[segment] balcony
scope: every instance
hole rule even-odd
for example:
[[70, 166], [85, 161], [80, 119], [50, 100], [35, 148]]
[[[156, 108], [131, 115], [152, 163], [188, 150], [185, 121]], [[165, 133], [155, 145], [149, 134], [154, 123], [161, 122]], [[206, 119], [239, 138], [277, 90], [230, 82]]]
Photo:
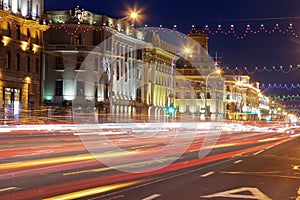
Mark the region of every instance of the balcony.
[[95, 47], [96, 46], [88, 45], [81, 45], [65, 44], [59, 44], [55, 45], [46, 45], [46, 50], [49, 51], [92, 51]]

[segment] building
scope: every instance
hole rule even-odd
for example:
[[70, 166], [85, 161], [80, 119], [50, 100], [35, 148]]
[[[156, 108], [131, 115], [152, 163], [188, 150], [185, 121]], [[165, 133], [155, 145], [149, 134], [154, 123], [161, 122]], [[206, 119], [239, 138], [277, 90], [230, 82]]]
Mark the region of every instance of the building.
[[226, 118], [234, 120], [258, 120], [262, 118], [262, 109], [268, 108], [268, 101], [265, 101], [267, 97], [261, 93], [258, 82], [252, 83], [250, 81], [250, 77], [246, 75], [224, 75], [225, 83], [226, 107]]
[[152, 31], [140, 30], [133, 28], [128, 21], [121, 19], [116, 19], [103, 15], [95, 14], [76, 7], [74, 10], [54, 11], [46, 11], [46, 18], [52, 25], [45, 35], [45, 43], [46, 55], [43, 99], [48, 106], [57, 107], [72, 105], [73, 109], [79, 106], [81, 110], [89, 104], [98, 111], [99, 120], [108, 121], [112, 120], [121, 122], [131, 120], [159, 120], [164, 119], [166, 115], [164, 108], [169, 105], [171, 63], [174, 54], [172, 54], [172, 46], [162, 41], [157, 34]]
[[147, 30], [145, 40], [148, 44], [144, 51], [144, 59], [143, 57], [144, 64], [143, 77], [144, 75], [145, 97], [144, 95], [147, 111], [148, 120], [152, 121], [165, 120], [169, 117], [166, 113], [166, 108], [174, 103], [172, 90], [173, 84], [172, 65], [177, 56], [175, 55], [176, 47], [166, 42], [161, 39], [159, 34], [152, 30]]
[[0, 0], [0, 33], [1, 37], [0, 54], [1, 61], [0, 94], [0, 107], [5, 109], [5, 117], [17, 117], [28, 109], [38, 109], [41, 103], [41, 76], [43, 37], [43, 32], [49, 28], [48, 26], [44, 24], [42, 19], [44, 2], [43, 0], [20, 0], [16, 1], [8, 0]]
[[175, 77], [175, 105], [178, 111], [178, 115], [176, 116], [183, 118], [187, 116], [187, 115], [195, 119], [221, 120], [224, 116], [223, 84], [224, 85], [222, 74], [220, 70], [218, 69], [213, 60], [208, 53], [208, 37], [206, 34], [202, 34], [200, 30], [192, 26], [191, 32], [187, 36], [186, 45], [190, 50], [189, 55], [183, 55], [184, 59], [176, 66], [177, 75]]

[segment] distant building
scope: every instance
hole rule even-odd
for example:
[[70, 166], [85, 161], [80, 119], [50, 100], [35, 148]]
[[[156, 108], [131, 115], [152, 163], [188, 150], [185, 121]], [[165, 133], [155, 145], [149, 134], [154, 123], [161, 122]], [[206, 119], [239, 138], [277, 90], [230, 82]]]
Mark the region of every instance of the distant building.
[[223, 89], [224, 81], [220, 70], [218, 69], [213, 60], [208, 53], [208, 36], [193, 26], [187, 38], [186, 47], [190, 49], [190, 54], [186, 55], [182, 54], [181, 56], [186, 58], [181, 62], [179, 61], [176, 67], [177, 74], [175, 76], [175, 105], [178, 109], [178, 117], [190, 116], [196, 119], [203, 119], [216, 120], [224, 118], [225, 109], [224, 111]]
[[261, 94], [259, 87], [259, 82], [251, 83], [250, 81], [250, 77], [246, 75], [225, 75], [225, 84], [226, 106], [226, 118], [236, 120], [257, 120], [261, 119], [264, 115], [261, 111], [261, 109], [267, 109], [267, 103], [263, 99], [267, 98], [266, 96]]
[[39, 108], [41, 101], [41, 82], [40, 78], [42, 71], [42, 62], [43, 32], [49, 28], [47, 25], [42, 24], [42, 17], [44, 4], [44, 0], [0, 0], [0, 32], [1, 38], [0, 53], [1, 61], [0, 94], [0, 107], [5, 108], [7, 116], [6, 117], [18, 116], [22, 110], [33, 109]]

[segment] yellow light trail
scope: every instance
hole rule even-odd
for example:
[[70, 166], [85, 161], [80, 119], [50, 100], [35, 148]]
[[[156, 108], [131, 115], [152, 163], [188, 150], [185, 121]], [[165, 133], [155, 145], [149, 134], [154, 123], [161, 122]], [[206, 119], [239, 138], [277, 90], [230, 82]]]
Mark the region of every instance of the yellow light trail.
[[121, 156], [134, 155], [142, 152], [136, 151], [131, 151], [133, 152], [126, 151], [123, 151], [119, 152], [111, 152], [95, 154], [85, 154], [72, 156], [68, 156], [53, 158], [48, 158], [36, 160], [32, 160], [16, 162], [3, 164], [0, 165], [0, 170], [14, 169], [19, 168], [30, 167], [43, 165], [56, 164], [74, 162], [83, 161], [101, 158], [116, 157]]
[[69, 200], [81, 198], [88, 196], [94, 195], [106, 192], [113, 190], [138, 184], [139, 183], [144, 182], [141, 180], [139, 181], [134, 181], [116, 184], [114, 184], [103, 186], [87, 189], [70, 193], [52, 197], [43, 199], [44, 200]]
[[168, 161], [171, 160], [171, 161], [176, 159], [178, 157], [172, 157], [168, 158], [159, 159], [144, 161], [138, 162], [127, 164], [120, 165], [108, 167], [99, 168], [87, 170], [83, 170], [74, 172], [65, 173], [63, 174], [64, 176], [73, 175], [79, 174], [86, 173], [100, 172], [109, 170], [113, 168], [114, 169], [118, 169], [126, 167], [133, 167], [142, 165], [146, 165], [154, 164], [158, 162]]

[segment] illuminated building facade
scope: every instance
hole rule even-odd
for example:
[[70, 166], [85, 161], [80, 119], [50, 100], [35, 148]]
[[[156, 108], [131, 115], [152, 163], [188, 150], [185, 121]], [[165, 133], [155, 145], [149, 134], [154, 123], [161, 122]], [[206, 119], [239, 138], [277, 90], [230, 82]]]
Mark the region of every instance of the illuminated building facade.
[[225, 83], [226, 105], [226, 118], [236, 120], [256, 120], [260, 119], [264, 116], [261, 110], [264, 109], [268, 109], [268, 97], [262, 94], [259, 88], [259, 84], [260, 83], [256, 82], [252, 84], [250, 81], [250, 77], [245, 75], [225, 75]]
[[208, 37], [206, 34], [202, 34], [200, 30], [192, 26], [192, 29], [188, 35], [189, 39], [187, 41], [186, 45], [190, 50], [190, 55], [183, 55], [187, 61], [179, 62], [178, 66], [176, 66], [176, 70], [178, 73], [175, 77], [175, 105], [177, 108], [177, 117], [185, 118], [189, 116], [193, 118], [205, 120], [206, 119], [215, 120], [222, 119], [224, 115], [223, 85], [224, 85], [223, 79], [220, 71], [218, 71], [217, 67], [207, 52], [208, 50]]
[[43, 44], [43, 33], [49, 26], [41, 24], [43, 11], [44, 1], [40, 0], [0, 0], [0, 32], [1, 38], [0, 53], [1, 61], [0, 84], [0, 105], [5, 111], [5, 117], [16, 117], [20, 114], [20, 110], [34, 109], [39, 108], [41, 100], [41, 83], [40, 79], [42, 62], [42, 55], [41, 51]]
[[176, 47], [160, 39], [160, 36], [154, 32], [149, 31], [145, 36], [145, 40], [148, 44], [144, 52], [144, 74], [145, 96], [148, 120], [154, 121], [159, 120], [165, 120], [168, 116], [165, 109], [173, 103], [172, 88], [173, 83], [172, 68], [171, 69], [172, 63], [177, 56], [172, 53], [176, 51]]
[[[45, 37], [47, 54], [45, 66], [46, 70], [46, 75], [44, 81], [44, 91], [43, 96], [48, 106], [49, 105], [61, 106], [65, 102], [79, 101], [84, 102], [91, 101], [95, 102], [95, 106], [99, 109], [99, 114], [104, 116], [113, 115], [115, 120], [121, 120], [130, 118], [134, 115], [141, 114], [143, 106], [142, 101], [143, 90], [137, 86], [142, 84], [142, 58], [143, 54], [142, 50], [146, 44], [143, 41], [143, 34], [137, 31], [127, 22], [123, 20], [114, 19], [104, 15], [99, 15], [83, 10], [78, 7], [73, 10], [59, 11], [46, 11], [47, 20], [52, 24], [52, 28], [47, 31]], [[85, 80], [87, 75], [89, 80]]]

